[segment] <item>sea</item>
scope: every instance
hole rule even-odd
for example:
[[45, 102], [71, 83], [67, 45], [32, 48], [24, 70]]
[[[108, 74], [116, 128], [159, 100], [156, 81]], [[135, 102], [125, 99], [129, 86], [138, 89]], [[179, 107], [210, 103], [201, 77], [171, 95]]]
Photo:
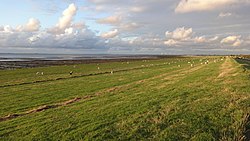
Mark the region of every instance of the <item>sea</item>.
[[118, 59], [135, 58], [152, 58], [152, 55], [137, 55], [111, 54], [47, 54], [29, 53], [0, 53], [0, 61], [23, 61], [42, 60], [81, 60], [100, 59]]

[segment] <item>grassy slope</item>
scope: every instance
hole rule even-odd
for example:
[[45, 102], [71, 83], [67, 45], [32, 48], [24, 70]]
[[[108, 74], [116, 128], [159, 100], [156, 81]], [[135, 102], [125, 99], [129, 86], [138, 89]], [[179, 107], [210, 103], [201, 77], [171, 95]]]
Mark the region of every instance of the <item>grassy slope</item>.
[[[28, 140], [33, 139], [54, 140], [59, 139], [70, 140], [89, 139], [91, 138], [97, 140], [120, 139], [125, 140], [138, 139], [193, 140], [217, 140], [219, 139], [232, 140], [242, 135], [241, 125], [245, 114], [249, 112], [250, 94], [249, 70], [245, 71], [239, 64], [232, 59], [225, 60], [207, 65], [198, 65], [192, 67], [186, 62], [191, 60], [181, 61], [171, 65], [154, 66], [137, 70], [133, 70], [108, 74], [76, 78], [24, 85], [7, 87], [1, 88], [0, 115], [5, 115], [9, 113], [16, 113], [26, 111], [41, 105], [54, 103], [70, 99], [74, 97], [94, 94], [98, 92], [100, 95], [87, 99], [62, 107], [56, 108], [6, 121], [0, 123], [0, 137], [7, 140], [16, 139]], [[161, 64], [173, 60], [162, 60], [154, 64]], [[28, 81], [33, 81], [31, 78], [25, 79], [20, 78], [23, 82]], [[134, 67], [141, 65], [141, 62], [136, 62]], [[195, 61], [200, 63], [198, 57]], [[176, 66], [181, 63], [181, 68]], [[50, 72], [57, 72], [56, 69]], [[113, 67], [117, 67], [116, 63]], [[30, 71], [25, 69], [23, 71]]]
[[[32, 108], [46, 104], [49, 104], [66, 100], [74, 97], [88, 95], [99, 91], [100, 90], [118, 85], [129, 83], [150, 77], [165, 72], [181, 69], [176, 66], [179, 64], [185, 64], [187, 66], [186, 62], [178, 62], [176, 58], [175, 60], [166, 60], [152, 61], [145, 63], [141, 61], [139, 62], [134, 62], [127, 65], [127, 62], [125, 66], [129, 68], [140, 67], [143, 69], [135, 70], [126, 71], [112, 74], [99, 75], [86, 77], [74, 78], [63, 80], [51, 81], [43, 83], [37, 83], [25, 85], [20, 85], [8, 87], [1, 88], [2, 90], [0, 93], [1, 94], [0, 105], [4, 105], [0, 107], [0, 115], [4, 115], [21, 111], [25, 111]], [[105, 65], [108, 67], [112, 67], [118, 69], [127, 69], [120, 66], [125, 64], [120, 63], [119, 65], [111, 63], [113, 64]], [[28, 73], [30, 70], [23, 69], [25, 70], [20, 70], [21, 72], [14, 74], [17, 76]], [[147, 68], [141, 67], [141, 64], [145, 64], [144, 66], [153, 64], [157, 65], [158, 64], [164, 66], [151, 66]], [[55, 68], [53, 72], [57, 72], [64, 69], [64, 67], [59, 69]], [[173, 64], [168, 65], [164, 64], [168, 61]], [[22, 81], [27, 82], [23, 80], [25, 80], [26, 76], [24, 75]], [[99, 71], [108, 71], [103, 69], [104, 67]], [[35, 73], [30, 73], [34, 76], [32, 77], [36, 76]], [[84, 66], [83, 70], [86, 71]], [[94, 73], [89, 71], [88, 73]], [[130, 74], [133, 74], [132, 78]], [[27, 79], [33, 79], [31, 77]], [[66, 73], [65, 75], [70, 75]], [[27, 80], [28, 82], [31, 80]], [[14, 81], [15, 79], [11, 80]], [[50, 79], [50, 77], [47, 78]], [[8, 104], [5, 103], [8, 102]], [[173, 63], [172, 62], [177, 62]]]

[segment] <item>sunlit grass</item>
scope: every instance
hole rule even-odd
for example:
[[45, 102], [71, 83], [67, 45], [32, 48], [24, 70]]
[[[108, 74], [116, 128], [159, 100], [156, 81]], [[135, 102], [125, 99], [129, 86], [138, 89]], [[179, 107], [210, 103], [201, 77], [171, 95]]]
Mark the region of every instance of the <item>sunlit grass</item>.
[[[74, 103], [23, 116], [0, 122], [0, 139], [7, 140], [94, 140], [237, 140], [243, 136], [244, 128], [243, 122], [246, 114], [249, 113], [250, 93], [250, 89], [249, 70], [231, 58], [210, 57], [204, 58], [176, 58], [159, 60], [109, 63], [71, 66], [63, 66], [39, 68], [14, 70], [12, 71], [1, 71], [1, 84], [0, 115], [3, 117], [9, 114], [22, 113], [36, 108], [43, 105], [51, 105], [69, 100], [76, 97], [93, 96]], [[67, 73], [74, 68], [74, 76], [85, 74], [91, 74], [103, 72], [108, 72], [114, 70], [113, 74], [109, 73], [73, 78]], [[38, 77], [35, 73], [42, 70], [45, 74]], [[52, 80], [56, 78], [67, 78], [69, 79]], [[203, 63], [209, 59], [209, 64]], [[115, 72], [115, 70], [125, 70], [123, 71]], [[29, 84], [22, 84], [27, 82], [32, 82]], [[36, 82], [39, 80], [43, 80], [43, 82]], [[101, 69], [97, 69], [98, 65]], [[14, 86], [6, 86], [10, 84]]]

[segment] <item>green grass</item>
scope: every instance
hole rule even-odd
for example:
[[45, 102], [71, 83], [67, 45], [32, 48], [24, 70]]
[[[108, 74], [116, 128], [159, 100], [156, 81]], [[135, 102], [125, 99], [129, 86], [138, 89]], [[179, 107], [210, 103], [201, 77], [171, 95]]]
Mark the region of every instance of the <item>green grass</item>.
[[[93, 96], [65, 106], [62, 106], [0, 122], [0, 140], [239, 140], [243, 135], [245, 126], [244, 122], [246, 114], [250, 112], [250, 89], [249, 68], [246, 67], [248, 62], [235, 61], [231, 57], [223, 60], [219, 57], [196, 57], [194, 58], [178, 58], [144, 61], [133, 61], [128, 64], [120, 62], [99, 64], [100, 70], [97, 69], [97, 64], [80, 65], [72, 66], [62, 66], [26, 69], [0, 71], [0, 97], [0, 117], [15, 113], [20, 114], [44, 105], [51, 105], [69, 100], [76, 97]], [[46, 75], [38, 77], [35, 73], [42, 70]], [[68, 74], [71, 69], [75, 72], [73, 77]], [[106, 73], [100, 74], [114, 70], [114, 74]], [[188, 62], [195, 63], [193, 68]], [[205, 65], [205, 60], [209, 60], [209, 64]], [[99, 74], [89, 76], [87, 74]], [[64, 79], [57, 80], [59, 77]]]

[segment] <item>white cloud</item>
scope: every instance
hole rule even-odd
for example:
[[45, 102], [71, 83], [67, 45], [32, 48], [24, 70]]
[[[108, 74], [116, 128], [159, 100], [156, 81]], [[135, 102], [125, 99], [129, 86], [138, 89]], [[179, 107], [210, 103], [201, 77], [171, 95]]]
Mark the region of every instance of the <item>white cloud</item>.
[[176, 29], [172, 32], [167, 31], [165, 34], [167, 38], [175, 39], [176, 40], [186, 40], [190, 38], [191, 38], [191, 37], [193, 33], [193, 32], [192, 28], [190, 28], [180, 27], [182, 28], [178, 28]]
[[39, 31], [40, 27], [41, 27], [40, 22], [39, 20], [34, 18], [30, 18], [27, 24], [23, 26], [22, 25], [17, 27], [18, 32], [19, 31], [30, 32]]
[[220, 38], [217, 36], [213, 37], [208, 40], [212, 42], [215, 41], [216, 41]]
[[75, 34], [76, 36], [77, 32], [76, 30], [75, 32], [75, 29], [71, 27], [66, 29], [65, 30], [65, 34], [68, 35]]
[[11, 26], [7, 25], [3, 27], [3, 32], [8, 33], [10, 33], [14, 32], [13, 28]]
[[106, 38], [113, 38], [117, 36], [118, 35], [118, 31], [116, 28], [115, 30], [104, 33], [101, 34], [101, 37]]
[[59, 29], [64, 29], [70, 26], [74, 16], [75, 16], [76, 12], [77, 12], [77, 8], [74, 4], [70, 4], [68, 8], [63, 12], [63, 15], [60, 19], [58, 25], [57, 25]]
[[112, 16], [97, 20], [97, 23], [104, 24], [116, 25], [120, 23], [121, 21], [121, 16], [119, 16], [115, 15], [117, 16]]
[[128, 22], [130, 23], [123, 23], [119, 25], [120, 30], [129, 31], [131, 31], [140, 27], [141, 26], [137, 23], [133, 22]]
[[207, 11], [217, 9], [224, 7], [230, 6], [238, 4], [241, 4], [250, 3], [250, 1], [248, 0], [181, 0], [178, 5], [175, 9], [175, 12], [178, 13], [184, 13], [196, 11]]
[[34, 35], [30, 37], [29, 36], [28, 41], [32, 44], [34, 42], [35, 42], [40, 39], [38, 35]]
[[[242, 4], [248, 2], [245, 0], [182, 0], [183, 6], [180, 5], [180, 0], [130, 0], [126, 1], [102, 0], [89, 0], [79, 12], [77, 6], [73, 4], [69, 5], [61, 12], [63, 16], [59, 16], [54, 26], [46, 27], [46, 21], [41, 21], [42, 29], [39, 21], [34, 19], [29, 21], [18, 28], [9, 26], [0, 26], [0, 46], [20, 46], [32, 48], [45, 48], [49, 49], [58, 48], [71, 49], [77, 48], [90, 49], [94, 48], [102, 50], [111, 48], [123, 53], [123, 50], [128, 50], [135, 53], [139, 50], [151, 50], [146, 53], [153, 53], [156, 48], [161, 54], [165, 50], [180, 50], [184, 53], [188, 53], [192, 52], [196, 53], [208, 52], [213, 49], [226, 49], [231, 50], [245, 48], [249, 48], [250, 40], [245, 38], [250, 26], [247, 22], [250, 15], [246, 12], [250, 6]], [[176, 8], [176, 12], [182, 13], [196, 11], [204, 11], [215, 10], [210, 13], [206, 12], [197, 15], [195, 13], [183, 15], [174, 14], [172, 9]], [[239, 35], [242, 34], [241, 38], [235, 40], [230, 42], [225, 40], [221, 43], [222, 39], [229, 35]], [[70, 4], [73, 1], [68, 1], [58, 5], [58, 11], [66, 3]], [[111, 31], [103, 32], [111, 26]], [[184, 25], [193, 27], [192, 28], [182, 27]], [[226, 18], [228, 19], [219, 19], [217, 16]], [[94, 19], [98, 25], [92, 24]], [[230, 46], [241, 46], [237, 48], [233, 48]], [[55, 17], [48, 16], [48, 20]], [[181, 10], [176, 7], [178, 3]], [[167, 31], [165, 36], [163, 31]], [[167, 47], [168, 45], [176, 48]], [[242, 9], [235, 9], [239, 7]], [[102, 11], [96, 11], [97, 9]]]
[[76, 13], [77, 7], [72, 3], [65, 11], [64, 9], [63, 15], [56, 26], [49, 29], [40, 29], [40, 21], [36, 19], [32, 18], [28, 21], [26, 25], [19, 26], [15, 29], [8, 25], [4, 26], [0, 26], [0, 47], [6, 47], [15, 49], [18, 48], [22, 48], [27, 49], [25, 48], [39, 49], [43, 50], [44, 49], [63, 49], [61, 48], [68, 49], [97, 49], [101, 51], [104, 51], [108, 49], [105, 42], [106, 40], [96, 35], [96, 33], [88, 28], [83, 22], [73, 23], [73, 17]]
[[178, 42], [172, 39], [168, 39], [170, 40], [164, 41], [164, 43], [165, 45], [170, 46], [175, 46]]
[[228, 12], [224, 13], [225, 12], [221, 12], [218, 17], [223, 18], [232, 16], [232, 13]]
[[221, 44], [224, 44], [236, 47], [240, 46], [243, 42], [243, 40], [241, 40], [241, 36], [229, 36], [221, 40]]
[[70, 4], [67, 9], [64, 10], [62, 14], [62, 16], [59, 20], [55, 27], [50, 29], [49, 28], [49, 32], [59, 34], [57, 33], [61, 34], [59, 33], [64, 33], [65, 29], [66, 29], [72, 26], [73, 17], [76, 15], [77, 9], [76, 5], [74, 4]]
[[233, 46], [236, 47], [241, 46], [243, 42], [243, 40], [238, 40], [240, 39], [236, 40], [236, 42], [234, 42]]
[[79, 30], [86, 28], [86, 26], [84, 22], [80, 22], [76, 23], [73, 23], [71, 27], [72, 27]]
[[205, 37], [203, 36], [199, 36], [201, 37], [195, 37], [194, 41], [197, 43], [203, 43], [207, 41]]

